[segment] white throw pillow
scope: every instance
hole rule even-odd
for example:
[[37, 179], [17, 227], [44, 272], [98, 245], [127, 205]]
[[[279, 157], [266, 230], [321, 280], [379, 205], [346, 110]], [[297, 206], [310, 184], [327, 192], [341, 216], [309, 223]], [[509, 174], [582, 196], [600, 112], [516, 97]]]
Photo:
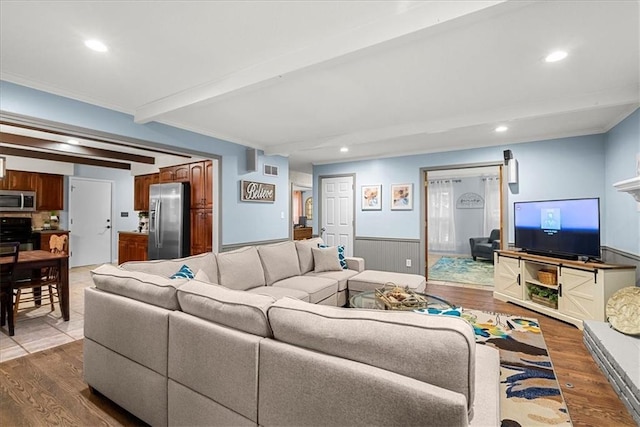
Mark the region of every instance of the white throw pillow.
[[321, 248], [311, 248], [315, 265], [314, 272], [333, 271], [341, 271], [342, 267], [340, 264], [338, 256], [338, 249], [334, 246], [335, 247]]
[[207, 274], [201, 269], [196, 272], [194, 279], [200, 281], [208, 283], [211, 283], [209, 278]]

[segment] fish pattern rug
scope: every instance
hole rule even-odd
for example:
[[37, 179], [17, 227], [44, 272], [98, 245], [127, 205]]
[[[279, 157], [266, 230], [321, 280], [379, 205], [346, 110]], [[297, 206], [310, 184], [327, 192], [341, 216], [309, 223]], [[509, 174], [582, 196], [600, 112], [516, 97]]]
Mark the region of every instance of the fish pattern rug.
[[[421, 313], [458, 315], [470, 322], [475, 330], [476, 342], [499, 349], [500, 360], [501, 427], [538, 426], [572, 426], [568, 411], [553, 369], [552, 363], [537, 319], [466, 309], [446, 309], [441, 313], [436, 313], [436, 308], [416, 310]], [[476, 369], [483, 369], [477, 365]]]
[[482, 285], [489, 286], [493, 286], [494, 267], [490, 260], [479, 260], [475, 261], [471, 258], [459, 257], [441, 257], [428, 271], [428, 279], [431, 281], [441, 281]]

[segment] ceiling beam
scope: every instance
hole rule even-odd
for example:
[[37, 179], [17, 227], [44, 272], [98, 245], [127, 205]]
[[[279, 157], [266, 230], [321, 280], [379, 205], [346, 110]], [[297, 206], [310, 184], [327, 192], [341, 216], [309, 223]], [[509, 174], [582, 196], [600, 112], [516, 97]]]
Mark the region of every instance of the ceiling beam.
[[8, 144], [23, 146], [71, 154], [106, 158], [149, 164], [155, 164], [155, 158], [153, 157], [138, 155], [116, 151], [102, 149], [64, 143], [26, 136], [22, 135], [0, 132], [0, 142]]
[[33, 158], [70, 163], [81, 164], [110, 168], [127, 170], [131, 170], [131, 165], [128, 163], [122, 163], [95, 159], [89, 158], [57, 154], [38, 151], [20, 149], [2, 146], [0, 146], [0, 153], [18, 157]]
[[149, 141], [141, 140], [108, 133], [92, 129], [84, 128], [41, 119], [37, 119], [0, 110], [0, 125], [5, 125], [76, 138], [99, 142], [117, 146], [138, 149], [150, 152], [187, 158], [193, 157], [188, 154], [177, 152], [169, 148], [165, 149], [157, 148], [151, 145]]
[[196, 104], [220, 99], [235, 92], [261, 87], [298, 72], [315, 67], [333, 60], [339, 60], [349, 55], [353, 55], [374, 48], [387, 47], [388, 43], [429, 28], [442, 25], [463, 16], [473, 14], [500, 4], [509, 4], [509, 7], [519, 7], [516, 2], [478, 0], [459, 2], [422, 2], [407, 6], [405, 11], [400, 9], [396, 14], [344, 32], [310, 45], [304, 48], [273, 58], [238, 71], [218, 80], [198, 85], [139, 107], [135, 113], [135, 123], [146, 123], [161, 118], [164, 114]]

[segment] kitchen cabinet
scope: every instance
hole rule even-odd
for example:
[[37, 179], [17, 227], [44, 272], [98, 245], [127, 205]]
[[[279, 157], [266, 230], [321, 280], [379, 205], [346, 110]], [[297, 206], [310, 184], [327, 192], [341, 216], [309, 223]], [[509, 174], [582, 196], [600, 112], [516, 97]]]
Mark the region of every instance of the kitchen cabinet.
[[209, 159], [208, 161], [198, 162], [190, 164], [191, 207], [193, 209], [212, 209], [213, 205], [212, 197], [213, 185], [213, 162]]
[[203, 209], [191, 209], [191, 255], [194, 255], [206, 252], [212, 252], [212, 234], [213, 216], [211, 210]]
[[146, 261], [148, 258], [147, 252], [148, 242], [148, 234], [144, 233], [126, 232], [119, 232], [118, 237], [118, 265], [128, 261]]
[[163, 183], [168, 182], [190, 182], [190, 164], [182, 164], [184, 165], [179, 165], [162, 168], [160, 168], [159, 177], [159, 182]]
[[63, 190], [64, 184], [63, 185], [64, 179], [63, 175], [38, 173], [36, 176], [36, 209], [39, 211], [58, 211], [64, 209], [64, 194]]
[[149, 189], [150, 185], [155, 184], [159, 182], [159, 176], [158, 172], [153, 174], [140, 175], [134, 177], [134, 211], [149, 211]]
[[36, 179], [37, 173], [21, 171], [11, 170], [7, 170], [5, 178], [1, 180], [2, 189], [7, 190], [36, 191]]
[[[575, 325], [582, 330], [582, 320], [591, 320], [606, 321], [605, 304], [615, 292], [625, 287], [635, 285], [635, 266], [575, 261], [535, 255], [512, 251], [495, 251], [494, 256], [494, 298], [519, 305]], [[541, 282], [538, 272], [542, 270], [557, 278], [554, 282]], [[546, 294], [552, 294], [554, 299], [540, 300], [536, 292], [532, 292], [543, 288]]]

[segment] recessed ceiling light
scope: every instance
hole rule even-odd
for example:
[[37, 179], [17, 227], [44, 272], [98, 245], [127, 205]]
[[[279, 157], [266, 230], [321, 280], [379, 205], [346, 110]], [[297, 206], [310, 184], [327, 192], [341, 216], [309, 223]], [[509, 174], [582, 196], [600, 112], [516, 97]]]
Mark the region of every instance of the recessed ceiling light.
[[108, 48], [105, 44], [98, 40], [95, 39], [85, 40], [85, 46], [95, 51], [100, 52], [107, 52]]
[[79, 145], [79, 141], [74, 139], [68, 139], [67, 142], [68, 144], [75, 145]]
[[340, 147], [340, 152], [345, 153], [349, 151], [349, 148], [347, 147], [342, 147], [341, 149]]
[[551, 53], [545, 58], [546, 63], [547, 62], [555, 62], [560, 61], [566, 58], [568, 54], [566, 51], [555, 51]]
[[508, 130], [508, 127], [504, 126], [499, 126], [495, 128], [495, 131], [498, 132], [504, 132]]

